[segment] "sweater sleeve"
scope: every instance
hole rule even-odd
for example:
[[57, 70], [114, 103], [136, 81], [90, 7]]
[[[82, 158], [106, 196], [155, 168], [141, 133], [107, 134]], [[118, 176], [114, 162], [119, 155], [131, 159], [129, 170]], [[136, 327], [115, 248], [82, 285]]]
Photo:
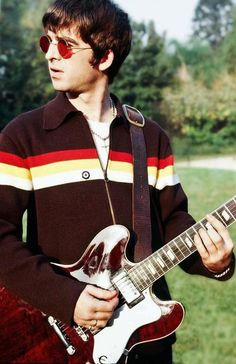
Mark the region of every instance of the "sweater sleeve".
[[27, 166], [26, 159], [21, 155], [13, 141], [3, 132], [0, 136], [0, 241], [0, 282], [13, 293], [19, 297], [48, 315], [52, 315], [65, 323], [69, 323], [72, 321], [75, 304], [85, 284], [79, 282], [70, 276], [61, 274], [51, 265], [48, 257], [42, 254], [34, 254], [30, 246], [26, 243], [22, 241], [22, 220], [24, 212], [26, 211], [31, 197], [34, 192], [31, 179], [30, 171]]
[[[162, 226], [163, 238], [165, 244], [192, 226], [195, 222], [194, 218], [188, 213], [188, 200], [186, 195], [175, 172], [173, 155], [170, 144], [169, 142], [161, 159], [168, 161], [165, 166], [166, 170], [163, 175], [169, 176], [166, 180], [166, 184], [159, 189], [158, 198], [158, 202]], [[198, 252], [195, 252], [179, 264], [183, 270], [190, 274], [196, 274], [222, 281], [231, 278], [234, 272], [235, 266], [234, 255], [230, 267], [222, 274], [216, 275], [209, 271], [204, 265]]]

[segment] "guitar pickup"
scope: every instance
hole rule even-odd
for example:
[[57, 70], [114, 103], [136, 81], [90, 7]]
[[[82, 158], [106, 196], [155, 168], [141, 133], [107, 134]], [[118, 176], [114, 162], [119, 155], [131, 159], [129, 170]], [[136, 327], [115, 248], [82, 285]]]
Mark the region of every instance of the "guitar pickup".
[[144, 299], [143, 295], [137, 288], [130, 278], [125, 270], [121, 270], [123, 271], [118, 271], [112, 278], [112, 282], [116, 288], [117, 288], [125, 300], [127, 304], [130, 308], [132, 307], [139, 302]]

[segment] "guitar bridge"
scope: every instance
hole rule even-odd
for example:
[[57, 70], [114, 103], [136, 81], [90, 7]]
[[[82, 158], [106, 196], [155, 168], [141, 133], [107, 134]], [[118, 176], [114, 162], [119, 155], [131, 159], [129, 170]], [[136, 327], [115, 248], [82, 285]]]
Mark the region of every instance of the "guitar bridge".
[[49, 316], [48, 319], [49, 324], [51, 325], [54, 330], [65, 346], [66, 348], [67, 353], [70, 355], [74, 355], [76, 351], [75, 347], [71, 344], [70, 340], [66, 334], [60, 327], [60, 325], [58, 321], [51, 316]]
[[139, 302], [144, 299], [143, 295], [137, 288], [134, 284], [125, 270], [120, 270], [122, 271], [118, 271], [112, 278], [112, 281], [114, 285], [119, 291], [122, 295], [126, 302], [130, 308], [137, 304]]

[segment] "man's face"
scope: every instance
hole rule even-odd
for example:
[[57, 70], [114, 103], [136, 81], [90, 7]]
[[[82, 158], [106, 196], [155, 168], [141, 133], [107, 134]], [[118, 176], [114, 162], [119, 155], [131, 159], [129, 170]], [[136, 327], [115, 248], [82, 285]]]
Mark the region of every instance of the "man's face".
[[[54, 88], [58, 91], [62, 91], [70, 93], [81, 93], [91, 91], [96, 85], [101, 75], [97, 68], [92, 66], [90, 62], [93, 52], [89, 45], [84, 42], [80, 37], [71, 30], [61, 30], [56, 33], [50, 30], [46, 33], [51, 42], [49, 47], [45, 56], [48, 62], [49, 71]], [[65, 58], [60, 53], [57, 46], [57, 42], [59, 39], [63, 39], [67, 41], [68, 45], [72, 47], [70, 56]], [[77, 49], [77, 47], [81, 48], [83, 49]]]

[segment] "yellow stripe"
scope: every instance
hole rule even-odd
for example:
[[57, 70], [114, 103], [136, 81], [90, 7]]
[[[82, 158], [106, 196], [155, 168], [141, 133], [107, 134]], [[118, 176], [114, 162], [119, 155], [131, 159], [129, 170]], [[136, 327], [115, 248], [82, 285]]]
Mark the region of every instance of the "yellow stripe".
[[149, 165], [148, 170], [148, 176], [155, 177], [157, 177], [157, 171], [158, 171], [157, 167], [152, 167], [154, 166], [150, 167]]
[[[34, 189], [39, 189], [68, 183], [89, 181], [103, 179], [103, 173], [98, 159], [86, 159], [82, 160], [65, 161], [53, 163], [38, 167], [33, 167], [30, 171], [26, 169], [2, 163], [0, 163], [0, 184], [5, 185], [10, 185], [24, 190], [28, 190], [32, 189], [32, 181]], [[173, 185], [179, 182], [178, 178], [175, 174], [173, 165], [159, 170], [154, 166], [149, 166], [148, 168], [149, 184], [158, 189], [161, 189], [168, 185]], [[113, 181], [128, 183], [133, 183], [133, 166], [131, 163], [125, 162], [110, 161], [108, 172], [108, 178]], [[88, 180], [83, 177], [86, 170], [89, 174]]]
[[174, 168], [173, 166], [169, 166], [163, 169], [158, 170], [158, 174], [157, 178], [160, 179], [164, 177], [171, 176], [173, 176], [175, 173]]
[[30, 180], [31, 180], [31, 175], [29, 170], [27, 169], [14, 166], [8, 165], [9, 164], [0, 163], [0, 174], [3, 174], [16, 177], [19, 178]]
[[111, 161], [109, 164], [108, 169], [113, 172], [117, 171], [118, 172], [131, 173], [132, 175], [133, 171], [133, 166], [132, 164], [127, 162], [123, 162]]
[[32, 168], [31, 171], [33, 178], [41, 177], [55, 174], [60, 173], [71, 171], [91, 169], [100, 169], [100, 164], [98, 159], [91, 159], [87, 160], [79, 160], [69, 161], [59, 162], [48, 164], [43, 166], [37, 167]]

